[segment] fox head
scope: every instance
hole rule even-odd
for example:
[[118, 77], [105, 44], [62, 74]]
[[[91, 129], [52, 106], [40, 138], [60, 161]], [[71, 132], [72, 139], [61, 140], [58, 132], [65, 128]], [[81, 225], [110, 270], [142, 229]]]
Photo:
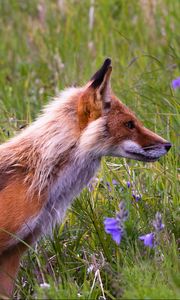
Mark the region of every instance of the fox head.
[[131, 110], [120, 101], [113, 93], [111, 89], [110, 79], [112, 70], [111, 61], [108, 57], [99, 70], [95, 73], [87, 84], [81, 96], [78, 101], [78, 108], [77, 106], [79, 125], [80, 129], [86, 136], [86, 140], [91, 139], [91, 132], [97, 131], [97, 135], [94, 141], [96, 145], [96, 149], [100, 156], [106, 155], [111, 156], [124, 157], [136, 160], [148, 162], [152, 162], [157, 160], [168, 152], [171, 147], [171, 143], [161, 137], [143, 126], [143, 125]]

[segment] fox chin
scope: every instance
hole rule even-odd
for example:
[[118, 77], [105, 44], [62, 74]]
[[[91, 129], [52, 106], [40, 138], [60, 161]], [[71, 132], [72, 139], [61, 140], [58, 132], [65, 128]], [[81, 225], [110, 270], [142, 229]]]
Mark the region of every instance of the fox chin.
[[102, 156], [112, 156], [123, 157], [146, 162], [154, 162], [167, 153], [171, 147], [170, 142], [144, 127], [132, 111], [117, 98], [112, 91], [110, 82], [112, 69], [111, 59], [107, 58], [101, 67], [83, 87], [69, 88], [62, 92], [50, 103], [44, 108], [40, 116], [29, 126], [16, 136], [0, 146], [0, 255], [0, 294], [7, 296], [12, 294], [15, 280], [19, 267], [21, 257], [28, 247], [36, 241], [43, 234], [51, 232], [56, 223], [62, 222], [67, 209], [74, 199], [89, 182], [99, 167]]

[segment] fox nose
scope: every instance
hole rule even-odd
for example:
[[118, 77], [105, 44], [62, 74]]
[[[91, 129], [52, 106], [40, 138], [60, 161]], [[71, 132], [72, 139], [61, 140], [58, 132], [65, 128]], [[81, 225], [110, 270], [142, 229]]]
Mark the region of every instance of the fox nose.
[[170, 144], [172, 143], [166, 142], [168, 143], [164, 143], [166, 144], [164, 145], [167, 152], [169, 151], [172, 145]]

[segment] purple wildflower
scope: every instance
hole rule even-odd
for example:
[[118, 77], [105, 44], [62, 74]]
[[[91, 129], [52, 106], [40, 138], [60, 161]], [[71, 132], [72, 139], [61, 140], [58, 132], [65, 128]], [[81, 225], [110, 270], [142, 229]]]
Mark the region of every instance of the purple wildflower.
[[128, 216], [128, 212], [125, 208], [125, 205], [123, 201], [121, 201], [119, 205], [119, 210], [116, 215], [117, 215], [117, 217], [120, 221], [123, 226], [123, 223], [127, 220]]
[[111, 187], [109, 182], [106, 182], [106, 185], [109, 191], [111, 191]]
[[104, 221], [105, 229], [106, 233], [110, 234], [111, 235], [113, 240], [119, 245], [121, 241], [122, 236], [122, 232], [123, 233], [118, 220], [117, 218], [106, 218]]
[[140, 199], [141, 201], [142, 196], [140, 195], [141, 194], [137, 195], [135, 199], [137, 203]]
[[142, 196], [140, 195], [141, 194], [137, 195], [134, 193], [133, 192], [132, 196], [135, 200], [137, 203], [140, 199], [141, 201]]
[[143, 241], [145, 246], [147, 246], [151, 248], [153, 248], [155, 245], [155, 239], [153, 231], [152, 233], [149, 233], [145, 235], [139, 237], [139, 239]]
[[127, 186], [129, 189], [131, 185], [130, 181], [127, 181]]
[[121, 241], [122, 237], [124, 233], [124, 223], [126, 220], [128, 216], [128, 212], [125, 208], [125, 206], [123, 202], [121, 202], [119, 206], [119, 210], [117, 214], [116, 213], [116, 218], [107, 218], [104, 220], [104, 224], [106, 233], [110, 234], [113, 240], [119, 245]]
[[173, 89], [175, 89], [180, 88], [180, 77], [177, 78], [173, 80], [172, 81], [172, 85]]
[[160, 213], [158, 212], [157, 211], [155, 218], [154, 222], [153, 220], [153, 225], [155, 229], [155, 231], [139, 237], [139, 239], [144, 241], [144, 245], [146, 246], [149, 246], [151, 248], [155, 247], [158, 243], [158, 234], [165, 226], [162, 222], [162, 217]]
[[112, 184], [116, 186], [117, 185], [119, 185], [119, 182], [117, 180], [113, 179], [112, 182]]
[[162, 222], [162, 217], [160, 213], [158, 212], [157, 211], [155, 218], [154, 222], [153, 220], [153, 225], [155, 229], [156, 232], [158, 232], [164, 229], [165, 226]]

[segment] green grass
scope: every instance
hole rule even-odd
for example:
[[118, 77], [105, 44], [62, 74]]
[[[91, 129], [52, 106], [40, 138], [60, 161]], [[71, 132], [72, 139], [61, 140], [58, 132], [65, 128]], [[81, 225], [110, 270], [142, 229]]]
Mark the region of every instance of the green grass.
[[[179, 22], [180, 1], [174, 0], [147, 1], [147, 6], [143, 6], [143, 1], [127, 0], [94, 0], [94, 21], [92, 31], [89, 27], [89, 12], [92, 1], [88, 0], [49, 1], [27, 0], [0, 0], [0, 141], [5, 142], [9, 136], [13, 136], [22, 126], [31, 122], [37, 115], [41, 108], [57, 91], [71, 85], [81, 85], [86, 83], [102, 62], [105, 57], [110, 56], [113, 62], [112, 86], [115, 92], [123, 102], [127, 104], [147, 126], [172, 142], [173, 146], [167, 156], [152, 165], [120, 159], [107, 158], [103, 160], [101, 169], [98, 175], [100, 179], [92, 193], [85, 189], [71, 207], [63, 224], [56, 228], [52, 239], [46, 237], [35, 247], [35, 251], [30, 250], [24, 258], [14, 294], [16, 299], [32, 299], [36, 298], [55, 299], [103, 299], [103, 293], [107, 299], [127, 298], [132, 299], [180, 299], [180, 267], [178, 257], [178, 245], [180, 238], [180, 218], [178, 186], [179, 114], [180, 91], [171, 89], [171, 81], [180, 75]], [[103, 218], [114, 216], [122, 199], [129, 211], [129, 218], [126, 224], [126, 234], [119, 247], [114, 243], [109, 235], [105, 233], [103, 226]], [[162, 232], [158, 248], [152, 250], [145, 247], [138, 237], [152, 231], [152, 221], [157, 211], [162, 213], [165, 228]], [[134, 190], [142, 194], [142, 199], [138, 203], [131, 197]], [[114, 188], [111, 179], [116, 179], [120, 184]], [[46, 289], [39, 285], [45, 282], [51, 286]], [[126, 181], [131, 181], [131, 188], [127, 188]], [[107, 188], [106, 182], [110, 182], [111, 190]]]

